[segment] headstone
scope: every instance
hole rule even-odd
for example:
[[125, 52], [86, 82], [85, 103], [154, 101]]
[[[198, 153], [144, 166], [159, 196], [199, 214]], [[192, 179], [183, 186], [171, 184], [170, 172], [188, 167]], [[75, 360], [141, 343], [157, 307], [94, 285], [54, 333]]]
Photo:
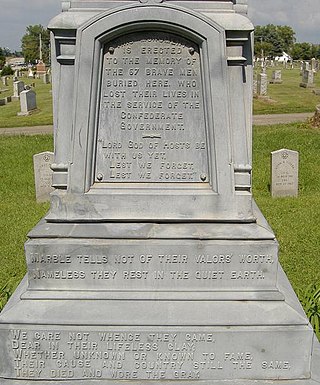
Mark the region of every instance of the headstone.
[[310, 68], [314, 73], [318, 72], [316, 70], [316, 60], [317, 59], [313, 58], [311, 60], [311, 68]]
[[257, 89], [258, 91], [257, 84], [258, 83], [256, 78], [254, 78], [253, 81], [253, 96], [256, 96], [257, 94]]
[[298, 196], [298, 184], [299, 154], [298, 152], [286, 149], [280, 149], [282, 150], [275, 151], [271, 153], [271, 193], [273, 197], [282, 197], [291, 196], [295, 197]]
[[28, 115], [37, 109], [36, 97], [36, 93], [32, 90], [30, 89], [28, 90], [22, 91], [20, 94], [20, 102], [21, 112], [18, 113], [18, 115], [23, 116]]
[[257, 79], [257, 92], [258, 96], [265, 96], [267, 95], [268, 79], [267, 74], [265, 73], [259, 73]]
[[16, 81], [14, 82], [13, 83], [13, 93], [14, 91], [13, 98], [15, 99], [19, 99], [21, 93], [24, 89], [24, 82], [22, 81]]
[[7, 102], [6, 98], [2, 98], [1, 100], [0, 98], [0, 106], [3, 106], [7, 104]]
[[34, 155], [33, 158], [34, 168], [35, 184], [35, 188], [36, 198], [37, 202], [45, 202], [50, 200], [50, 194], [53, 190], [52, 183], [52, 177], [53, 171], [52, 173], [51, 165], [54, 159], [54, 154], [51, 152], [43, 152]]
[[274, 234], [253, 201], [251, 180], [252, 64], [252, 35], [254, 28], [246, 16], [246, 1], [146, 2], [129, 2], [119, 7], [119, 1], [63, 1], [63, 13], [51, 21], [53, 88], [55, 132], [55, 160], [52, 165], [54, 189], [48, 213], [30, 233], [25, 246], [28, 274], [0, 315], [0, 385], [72, 384], [87, 385], [154, 385], [265, 384], [315, 385], [320, 375], [319, 344], [278, 261], [278, 244]]
[[282, 84], [282, 74], [281, 70], [274, 70], [272, 73], [272, 79], [270, 81], [271, 84]]
[[1, 77], [1, 78], [3, 86], [8, 86], [8, 77], [6, 76], [5, 76]]
[[50, 78], [48, 73], [42, 75], [43, 83], [45, 84], [49, 84], [50, 82]]
[[315, 87], [314, 80], [314, 72], [311, 70], [303, 70], [303, 74], [302, 81], [300, 84], [300, 87], [307, 88], [313, 88]]

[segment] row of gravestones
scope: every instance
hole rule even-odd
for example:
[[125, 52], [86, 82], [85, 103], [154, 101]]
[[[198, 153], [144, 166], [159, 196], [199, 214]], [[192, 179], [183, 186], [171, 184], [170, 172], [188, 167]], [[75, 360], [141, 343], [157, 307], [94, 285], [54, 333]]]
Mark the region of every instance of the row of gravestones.
[[[22, 116], [28, 115], [33, 112], [37, 109], [36, 94], [30, 87], [25, 85], [23, 81], [13, 81], [13, 96], [0, 99], [0, 106], [5, 105], [13, 100], [20, 100], [20, 105], [21, 111], [17, 115]], [[7, 84], [5, 80], [3, 84]]]
[[[283, 149], [271, 152], [271, 197], [298, 196], [298, 180], [299, 158], [299, 152], [287, 149]], [[33, 155], [36, 201], [39, 202], [44, 202], [49, 201], [49, 195], [54, 190], [52, 186], [52, 178], [53, 172], [51, 169], [51, 165], [54, 160], [54, 153], [48, 151]]]
[[[288, 69], [300, 68], [301, 73], [306, 65], [312, 70], [317, 73], [320, 69], [320, 61], [314, 58], [309, 61], [284, 61], [283, 64], [283, 68]], [[254, 66], [256, 67], [260, 66], [262, 68], [272, 68], [282, 63], [280, 62], [275, 62], [277, 61], [267, 59], [263, 60], [258, 60], [258, 59], [254, 62]]]
[[[266, 96], [267, 94], [268, 83], [274, 84], [282, 84], [282, 75], [281, 70], [274, 70], [272, 73], [272, 79], [268, 82], [268, 77], [264, 69], [262, 72], [258, 74], [256, 79], [253, 80], [253, 94], [260, 96]], [[314, 77], [315, 71], [311, 69], [306, 65], [302, 72], [302, 80], [299, 87], [308, 88], [315, 88]]]

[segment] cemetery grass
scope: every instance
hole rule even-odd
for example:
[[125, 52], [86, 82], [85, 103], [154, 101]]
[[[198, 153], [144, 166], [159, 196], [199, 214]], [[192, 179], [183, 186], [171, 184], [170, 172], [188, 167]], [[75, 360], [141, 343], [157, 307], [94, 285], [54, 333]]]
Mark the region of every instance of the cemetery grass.
[[[312, 129], [306, 124], [291, 124], [287, 125], [263, 126], [254, 127], [253, 171], [253, 192], [258, 205], [274, 231], [280, 244], [280, 260], [283, 267], [296, 292], [305, 290], [308, 285], [316, 284], [319, 288], [320, 280], [319, 256], [320, 252], [320, 226], [318, 225], [320, 216], [320, 130]], [[1, 169], [0, 202], [1, 207], [0, 216], [1, 227], [0, 238], [0, 297], [2, 288], [9, 282], [9, 289], [14, 287], [23, 277], [26, 271], [25, 259], [23, 246], [28, 232], [45, 214], [50, 204], [37, 204], [35, 200], [32, 154], [53, 149], [52, 136], [38, 136], [0, 137], [0, 165]], [[281, 148], [287, 148], [298, 151], [300, 155], [299, 198], [271, 198], [269, 189], [270, 175], [270, 152]]]
[[[291, 113], [314, 112], [316, 108], [316, 105], [320, 104], [320, 96], [314, 94], [312, 88], [304, 88], [299, 86], [302, 79], [299, 69], [284, 69], [280, 67], [275, 68], [268, 68], [267, 72], [269, 81], [272, 77], [272, 71], [276, 69], [282, 69], [282, 76], [283, 84], [268, 84], [268, 98], [254, 99], [253, 106], [253, 110], [254, 114], [280, 114]], [[320, 72], [314, 75], [315, 89], [320, 89]]]
[[[35, 87], [31, 88], [36, 92], [37, 110], [29, 116], [17, 116], [17, 113], [20, 112], [20, 102], [19, 100], [8, 103], [4, 106], [0, 107], [0, 128], [17, 127], [51, 125], [53, 120], [52, 103], [51, 84], [44, 84], [42, 79], [32, 79], [25, 77], [23, 77], [18, 79], [22, 81], [27, 85], [35, 83]], [[12, 77], [10, 77], [8, 87], [2, 87], [9, 90], [0, 94], [0, 99], [13, 95], [13, 86]]]
[[1, 230], [0, 235], [0, 306], [6, 295], [6, 290], [11, 292], [24, 276], [26, 269], [24, 254], [24, 244], [27, 238], [26, 235], [32, 228], [45, 214], [49, 206], [47, 203], [43, 204], [36, 203], [35, 196], [32, 155], [46, 150], [51, 151], [53, 146], [52, 137], [45, 135], [38, 136], [11, 136], [13, 137], [0, 136], [0, 226]]

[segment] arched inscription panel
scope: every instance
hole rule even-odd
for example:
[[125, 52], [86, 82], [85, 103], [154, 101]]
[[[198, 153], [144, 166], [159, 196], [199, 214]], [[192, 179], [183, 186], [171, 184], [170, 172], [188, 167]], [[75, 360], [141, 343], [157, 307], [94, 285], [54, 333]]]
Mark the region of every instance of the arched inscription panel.
[[134, 182], [153, 183], [184, 182], [201, 183], [209, 181], [208, 148], [205, 121], [204, 99], [201, 72], [201, 59], [199, 46], [185, 38], [172, 33], [148, 31], [144, 32], [136, 32], [116, 38], [105, 45], [104, 50], [98, 120], [97, 147], [95, 182]]

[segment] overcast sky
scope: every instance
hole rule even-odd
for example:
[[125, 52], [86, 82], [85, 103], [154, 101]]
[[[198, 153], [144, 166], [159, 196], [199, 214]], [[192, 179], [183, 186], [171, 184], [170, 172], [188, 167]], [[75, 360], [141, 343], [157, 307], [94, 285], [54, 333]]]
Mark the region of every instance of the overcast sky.
[[[301, 42], [306, 41], [312, 43], [320, 43], [320, 13], [319, 0], [248, 0], [249, 4], [249, 16], [256, 25], [265, 25], [269, 23], [280, 25], [289, 25], [295, 30], [297, 41]], [[47, 25], [50, 19], [59, 13], [61, 8], [61, 0], [0, 0], [0, 47], [7, 47], [11, 50], [20, 50], [21, 42], [21, 38], [24, 34], [27, 26], [37, 24]]]

